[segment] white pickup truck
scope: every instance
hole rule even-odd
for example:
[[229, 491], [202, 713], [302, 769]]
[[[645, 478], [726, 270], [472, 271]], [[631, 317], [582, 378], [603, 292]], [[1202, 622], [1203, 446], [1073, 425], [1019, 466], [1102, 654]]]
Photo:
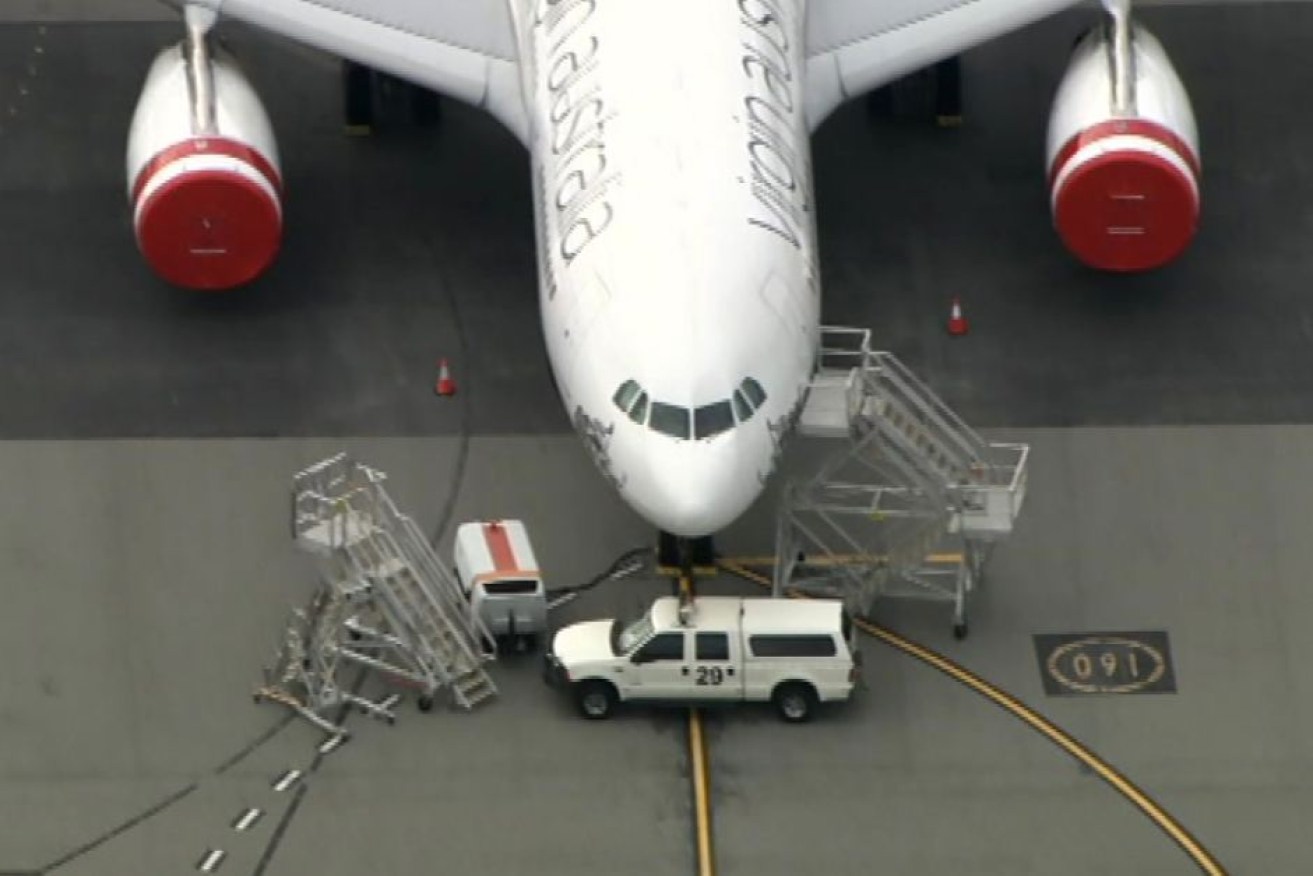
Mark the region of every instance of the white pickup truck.
[[703, 597], [692, 599], [682, 620], [679, 597], [658, 598], [641, 618], [625, 627], [615, 620], [597, 620], [568, 625], [555, 633], [545, 654], [545, 675], [550, 683], [569, 687], [583, 716], [593, 719], [607, 718], [621, 700], [690, 705], [740, 701], [772, 701], [784, 721], [799, 722], [812, 718], [817, 703], [848, 699], [856, 681], [860, 663], [851, 619], [838, 600], [790, 600], [769, 598]]

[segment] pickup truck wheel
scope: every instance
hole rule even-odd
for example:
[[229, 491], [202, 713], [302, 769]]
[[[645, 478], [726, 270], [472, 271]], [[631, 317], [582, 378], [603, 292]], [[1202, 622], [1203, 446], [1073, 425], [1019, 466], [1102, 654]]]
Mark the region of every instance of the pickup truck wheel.
[[787, 682], [774, 689], [772, 700], [782, 719], [788, 722], [799, 723], [807, 721], [812, 717], [817, 701], [816, 693], [810, 685], [800, 682]]
[[605, 719], [611, 715], [617, 700], [617, 694], [614, 686], [602, 681], [587, 681], [579, 684], [576, 689], [576, 700], [580, 712], [584, 717], [594, 720]]

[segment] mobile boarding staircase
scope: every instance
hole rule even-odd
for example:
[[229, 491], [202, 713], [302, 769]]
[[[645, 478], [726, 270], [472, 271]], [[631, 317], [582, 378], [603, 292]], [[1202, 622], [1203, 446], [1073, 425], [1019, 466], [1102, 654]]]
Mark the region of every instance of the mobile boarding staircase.
[[1026, 495], [1028, 445], [987, 443], [955, 415], [939, 398], [890, 353], [871, 350], [869, 330], [824, 326], [818, 368], [797, 426], [802, 435], [844, 440], [848, 445], [827, 461], [813, 477], [786, 485], [778, 516], [774, 592], [779, 597], [788, 589], [842, 598], [864, 615], [877, 597], [915, 598], [953, 603], [953, 633], [958, 639], [967, 635], [966, 598], [980, 582], [992, 544], [1010, 534]]
[[292, 531], [297, 544], [316, 558], [321, 581], [307, 609], [295, 609], [275, 658], [254, 698], [282, 703], [330, 733], [345, 734], [343, 728], [325, 716], [325, 711], [345, 704], [393, 723], [397, 693], [375, 703], [344, 687], [341, 675], [352, 665], [379, 672], [387, 681], [417, 690], [420, 710], [431, 710], [439, 689], [447, 688], [453, 705], [469, 710], [498, 692], [484, 665], [493, 657], [483, 644], [493, 640], [484, 624], [471, 611], [455, 577], [439, 559], [413, 520], [399, 512], [383, 488], [384, 475], [340, 453], [295, 475], [292, 500]]

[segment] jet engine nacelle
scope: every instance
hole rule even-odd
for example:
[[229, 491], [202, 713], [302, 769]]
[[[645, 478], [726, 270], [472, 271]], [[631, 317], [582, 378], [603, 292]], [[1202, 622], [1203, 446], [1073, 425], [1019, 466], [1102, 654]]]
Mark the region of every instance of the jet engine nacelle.
[[196, 101], [203, 99], [189, 81], [189, 61], [186, 42], [162, 51], [151, 66], [133, 116], [127, 148], [127, 177], [137, 243], [147, 262], [163, 279], [182, 287], [207, 290], [229, 289], [254, 279], [269, 266], [280, 247], [282, 231], [281, 176], [276, 145], [270, 121], [257, 95], [229, 55], [217, 50], [211, 51], [212, 123], [207, 130], [197, 129]]
[[1078, 41], [1050, 112], [1047, 141], [1047, 164], [1053, 220], [1065, 245], [1081, 261], [1093, 267], [1113, 271], [1138, 271], [1156, 268], [1174, 259], [1187, 247], [1196, 230], [1200, 204], [1200, 167], [1197, 128], [1187, 93], [1159, 41], [1141, 27], [1133, 24], [1130, 31], [1129, 107], [1118, 109], [1110, 27], [1097, 27]]

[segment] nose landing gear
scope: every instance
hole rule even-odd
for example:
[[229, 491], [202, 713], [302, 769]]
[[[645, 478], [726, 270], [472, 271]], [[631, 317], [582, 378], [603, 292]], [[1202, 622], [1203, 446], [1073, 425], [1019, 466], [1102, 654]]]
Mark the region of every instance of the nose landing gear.
[[657, 571], [672, 576], [676, 594], [681, 597], [680, 610], [681, 622], [686, 622], [692, 607], [692, 583], [696, 575], [713, 575], [716, 571], [714, 546], [711, 536], [692, 538], [675, 536], [664, 531], [659, 533], [657, 560]]
[[694, 576], [714, 574], [716, 570], [714, 545], [712, 536], [692, 538], [677, 536], [661, 531], [658, 538], [657, 567], [662, 574]]

